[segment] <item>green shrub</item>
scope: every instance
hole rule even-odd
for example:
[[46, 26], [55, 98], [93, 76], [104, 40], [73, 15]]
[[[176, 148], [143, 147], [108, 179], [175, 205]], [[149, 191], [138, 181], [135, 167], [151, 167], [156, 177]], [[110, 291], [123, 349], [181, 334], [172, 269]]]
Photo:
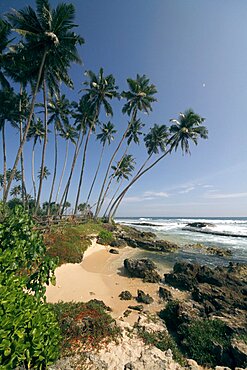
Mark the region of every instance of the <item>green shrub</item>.
[[111, 243], [112, 242], [114, 238], [113, 239], [113, 235], [111, 231], [103, 230], [99, 233], [98, 238], [98, 242], [101, 244], [107, 245]]
[[182, 343], [186, 350], [187, 354], [195, 360], [202, 365], [215, 366], [221, 364], [221, 354], [218, 353], [217, 348], [221, 348], [220, 352], [227, 351], [230, 345], [230, 338], [229, 333], [226, 326], [222, 321], [218, 320], [208, 320], [210, 319], [202, 320], [199, 319], [192, 322], [189, 326], [185, 326], [181, 329], [181, 333], [184, 338]]
[[178, 301], [176, 300], [172, 300], [174, 301], [169, 301], [166, 305], [165, 309], [161, 310], [159, 314], [160, 318], [164, 320], [167, 326], [168, 327], [176, 330], [178, 325], [177, 319], [178, 305]]
[[103, 304], [94, 300], [87, 303], [77, 302], [79, 303], [71, 302], [67, 303], [61, 302], [52, 305], [60, 326], [62, 333], [62, 350], [63, 354], [68, 354], [78, 349], [83, 349], [84, 346], [95, 348], [99, 347], [102, 341], [106, 342], [117, 338], [120, 332], [119, 328], [116, 326], [115, 321], [106, 311]]

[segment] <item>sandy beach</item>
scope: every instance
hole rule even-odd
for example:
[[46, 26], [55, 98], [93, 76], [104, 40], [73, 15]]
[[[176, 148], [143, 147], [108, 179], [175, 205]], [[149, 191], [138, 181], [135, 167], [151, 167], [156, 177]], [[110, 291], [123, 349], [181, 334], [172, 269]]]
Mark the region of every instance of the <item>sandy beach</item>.
[[[82, 263], [76, 264], [64, 264], [56, 269], [56, 286], [48, 285], [46, 294], [48, 302], [54, 303], [59, 301], [63, 301], [67, 302], [72, 301], [76, 302], [81, 301], [86, 302], [91, 299], [95, 299], [103, 300], [105, 304], [112, 308], [112, 317], [119, 318], [128, 307], [130, 305], [136, 305], [137, 301], [134, 299], [127, 301], [120, 300], [119, 295], [123, 290], [129, 290], [134, 297], [137, 295], [137, 288], [149, 293], [155, 300], [154, 304], [148, 305], [149, 312], [155, 312], [162, 307], [162, 303], [159, 304], [158, 290], [159, 284], [144, 283], [141, 279], [128, 277], [125, 273], [123, 267], [123, 262], [125, 258], [135, 257], [138, 252], [138, 250], [128, 247], [119, 250], [119, 254], [113, 254], [109, 253], [110, 247], [98, 244], [93, 240], [92, 245], [85, 253]], [[134, 312], [129, 317], [134, 319], [135, 314]], [[162, 273], [166, 272], [163, 269]]]

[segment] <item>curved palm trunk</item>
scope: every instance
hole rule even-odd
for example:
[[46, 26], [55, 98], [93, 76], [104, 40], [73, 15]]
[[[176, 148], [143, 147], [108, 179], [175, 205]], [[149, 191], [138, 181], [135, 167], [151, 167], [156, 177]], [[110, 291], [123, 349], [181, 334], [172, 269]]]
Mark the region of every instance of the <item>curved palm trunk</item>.
[[83, 154], [82, 165], [79, 182], [77, 194], [76, 200], [75, 204], [74, 215], [76, 215], [78, 206], [81, 189], [83, 177], [85, 164], [86, 156], [86, 155], [88, 144], [92, 130], [92, 127], [90, 127], [88, 133], [85, 143], [84, 148]]
[[36, 206], [34, 214], [36, 215], [40, 205], [40, 200], [43, 182], [44, 174], [45, 160], [47, 141], [48, 126], [47, 123], [48, 113], [46, 95], [46, 83], [44, 79], [43, 86], [43, 93], [44, 113], [44, 123], [45, 127], [44, 138], [42, 153], [41, 168], [40, 178], [38, 192]]
[[98, 175], [99, 170], [101, 165], [102, 160], [105, 147], [105, 143], [102, 148], [101, 154], [100, 157], [96, 171], [94, 177], [93, 181], [90, 188], [89, 193], [87, 197], [86, 204], [88, 204], [93, 188]]
[[68, 145], [69, 143], [67, 139], [66, 142], [66, 149], [64, 162], [62, 172], [60, 178], [58, 187], [55, 199], [55, 203], [57, 203], [57, 202], [61, 188], [62, 183], [65, 171], [66, 165], [67, 165], [68, 153]]
[[34, 110], [34, 107], [38, 90], [45, 61], [47, 54], [47, 52], [45, 52], [42, 59], [39, 70], [36, 84], [32, 99], [30, 111], [25, 130], [23, 136], [22, 141], [18, 149], [18, 150], [12, 170], [10, 176], [6, 189], [3, 196], [3, 202], [6, 203], [10, 189], [13, 180], [16, 172], [17, 166], [19, 162], [21, 154], [23, 150], [23, 147], [26, 141], [27, 136], [30, 126]]
[[35, 147], [36, 143], [34, 140], [32, 151], [32, 179], [34, 194], [34, 200], [36, 204], [36, 199], [37, 195], [36, 190], [35, 173], [34, 169], [35, 167]]
[[58, 148], [57, 137], [57, 133], [56, 124], [54, 124], [54, 154], [55, 152], [54, 161], [54, 170], [53, 177], [50, 194], [48, 203], [47, 214], [49, 217], [50, 213], [50, 207], [52, 199], [54, 188], [56, 178], [57, 168], [57, 160]]
[[114, 175], [118, 170], [122, 162], [122, 161], [128, 150], [129, 145], [128, 145], [117, 166], [116, 169], [110, 179], [108, 183], [105, 191], [100, 204], [99, 207], [98, 212], [99, 214], [101, 210], [104, 203], [106, 197], [108, 193], [112, 182], [114, 177]]
[[[61, 199], [59, 206], [59, 215], [62, 215], [64, 211], [67, 200], [68, 195], [72, 177], [76, 163], [81, 146], [83, 141], [84, 136], [83, 134], [81, 138], [79, 135], [77, 142], [75, 149], [75, 150], [71, 167], [70, 174]], [[62, 210], [61, 211], [61, 206], [62, 208]], [[81, 136], [81, 133], [80, 134]], [[62, 206], [63, 205], [63, 208]]]
[[5, 122], [3, 119], [2, 128], [2, 138], [3, 156], [3, 197], [6, 192], [7, 182], [7, 163], [6, 148], [5, 131]]
[[150, 159], [152, 155], [151, 153], [146, 160], [140, 168], [135, 176], [129, 184], [130, 185], [127, 185], [116, 199], [110, 209], [108, 216], [109, 222], [113, 218], [123, 198], [131, 186], [144, 174], [149, 170], [170, 152], [170, 148], [169, 151], [167, 151], [160, 157], [148, 167], [144, 170], [143, 170]]
[[122, 179], [114, 194], [111, 199], [104, 213], [103, 218], [105, 218], [110, 207], [112, 203], [118, 192], [121, 187], [124, 180], [123, 177]]

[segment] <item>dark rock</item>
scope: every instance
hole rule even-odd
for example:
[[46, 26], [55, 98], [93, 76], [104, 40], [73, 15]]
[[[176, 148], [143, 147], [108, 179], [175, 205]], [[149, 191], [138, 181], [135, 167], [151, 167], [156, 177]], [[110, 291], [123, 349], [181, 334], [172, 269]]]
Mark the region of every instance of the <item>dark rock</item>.
[[124, 311], [123, 315], [124, 317], [128, 317], [130, 315], [131, 311], [132, 310], [128, 310], [128, 309]]
[[131, 300], [132, 298], [132, 294], [128, 291], [122, 291], [119, 295], [120, 299], [123, 300]]
[[247, 345], [243, 340], [234, 338], [231, 342], [231, 352], [234, 359], [235, 365], [236, 366], [240, 367], [244, 367], [247, 366]]
[[114, 240], [110, 243], [111, 248], [112, 247], [117, 248], [123, 248], [127, 246], [127, 244], [125, 240], [118, 238]]
[[172, 300], [172, 296], [171, 292], [167, 289], [163, 287], [159, 287], [159, 297], [166, 301], [168, 301]]
[[119, 251], [115, 249], [112, 249], [112, 247], [109, 251], [109, 253], [114, 254], [119, 254]]
[[215, 225], [210, 223], [200, 222], [191, 222], [193, 223], [189, 223], [185, 226], [188, 227], [202, 228], [207, 227], [214, 227]]
[[139, 303], [149, 304], [153, 303], [154, 300], [153, 299], [149, 294], [145, 294], [142, 290], [139, 290], [137, 291], [138, 295], [136, 299]]
[[135, 370], [135, 369], [132, 363], [130, 362], [124, 365], [124, 370]]
[[140, 312], [143, 311], [143, 307], [144, 309], [143, 305], [139, 305], [131, 306], [132, 305], [128, 306], [128, 308], [133, 310], [140, 311]]
[[221, 257], [227, 257], [232, 256], [232, 252], [231, 250], [217, 247], [209, 247], [206, 249], [207, 253], [215, 255]]
[[155, 283], [159, 282], [161, 278], [157, 271], [156, 270], [156, 265], [149, 259], [125, 259], [124, 262], [124, 266], [131, 276], [142, 278], [144, 282], [148, 282]]

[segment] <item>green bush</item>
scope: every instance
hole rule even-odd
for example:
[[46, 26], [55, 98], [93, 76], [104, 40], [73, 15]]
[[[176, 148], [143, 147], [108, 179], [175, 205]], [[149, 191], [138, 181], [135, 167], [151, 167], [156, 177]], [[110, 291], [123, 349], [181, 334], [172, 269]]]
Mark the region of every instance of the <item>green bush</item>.
[[60, 330], [54, 314], [50, 307], [34, 296], [23, 292], [22, 282], [13, 275], [9, 276], [0, 272], [0, 316], [1, 320], [0, 333], [0, 359], [1, 369], [13, 369], [18, 366], [24, 366], [25, 368], [44, 369], [48, 365], [54, 362], [59, 357]]
[[168, 327], [174, 330], [176, 330], [178, 325], [177, 318], [178, 306], [179, 302], [176, 300], [172, 300], [174, 301], [169, 301], [166, 305], [165, 309], [161, 310], [159, 314], [160, 318], [164, 320], [167, 326]]
[[45, 285], [54, 279], [54, 270], [56, 266], [56, 262], [46, 255], [46, 248], [42, 239], [37, 232], [33, 230], [34, 225], [30, 217], [23, 209], [18, 207], [11, 211], [4, 213], [0, 225], [0, 336], [0, 369], [9, 370], [21, 365], [25, 368], [44, 369], [58, 357], [59, 353], [59, 344], [61, 340], [59, 327], [53, 312], [45, 302]]
[[[230, 345], [230, 338], [229, 333], [226, 326], [222, 321], [218, 320], [208, 320], [210, 319], [203, 320], [199, 320], [199, 319], [192, 322], [189, 326], [185, 326], [181, 329], [181, 333], [184, 338], [182, 343], [186, 350], [187, 354], [195, 360], [202, 365], [215, 366], [221, 363], [221, 353], [227, 351]], [[216, 347], [220, 348], [220, 352], [219, 354]]]
[[107, 245], [111, 243], [112, 242], [114, 238], [113, 239], [113, 235], [111, 231], [103, 230], [98, 234], [98, 242], [101, 244]]

